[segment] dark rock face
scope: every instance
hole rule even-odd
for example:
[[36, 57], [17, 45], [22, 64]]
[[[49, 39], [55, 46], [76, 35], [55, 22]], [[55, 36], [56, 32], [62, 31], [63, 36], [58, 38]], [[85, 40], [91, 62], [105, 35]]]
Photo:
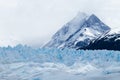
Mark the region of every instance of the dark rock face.
[[88, 46], [81, 48], [82, 49], [88, 49], [92, 50], [90, 49], [95, 50], [101, 49], [114, 50], [120, 50], [120, 34], [110, 34], [112, 35], [107, 35], [104, 37], [100, 39], [96, 40], [95, 41], [90, 43]]

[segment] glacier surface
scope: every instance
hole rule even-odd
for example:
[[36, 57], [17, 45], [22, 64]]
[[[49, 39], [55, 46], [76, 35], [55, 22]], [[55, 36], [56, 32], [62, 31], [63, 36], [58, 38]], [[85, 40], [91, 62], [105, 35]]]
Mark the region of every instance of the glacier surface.
[[46, 48], [34, 49], [30, 47], [19, 45], [15, 47], [0, 48], [0, 80], [119, 80], [120, 78], [120, 52], [118, 51], [99, 50], [93, 50], [95, 51], [89, 50], [82, 50], [66, 49], [60, 50], [62, 49], [52, 49]]

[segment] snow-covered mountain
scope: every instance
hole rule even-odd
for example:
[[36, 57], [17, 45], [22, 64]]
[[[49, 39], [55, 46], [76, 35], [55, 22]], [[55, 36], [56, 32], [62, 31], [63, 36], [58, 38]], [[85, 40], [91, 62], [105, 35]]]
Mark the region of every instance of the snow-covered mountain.
[[45, 46], [45, 47], [62, 48], [79, 48], [83, 47], [88, 46], [90, 42], [98, 38], [102, 35], [105, 34], [110, 31], [110, 28], [106, 25], [98, 18], [93, 14], [89, 16], [84, 13], [79, 13], [76, 17], [65, 25], [58, 31], [53, 36], [50, 42], [48, 42]]

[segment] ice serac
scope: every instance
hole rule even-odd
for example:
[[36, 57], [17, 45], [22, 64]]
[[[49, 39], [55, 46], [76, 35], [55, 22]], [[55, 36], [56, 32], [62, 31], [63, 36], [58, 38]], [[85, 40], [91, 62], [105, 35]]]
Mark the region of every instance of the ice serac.
[[106, 33], [111, 29], [106, 25], [99, 19], [93, 14], [89, 16], [84, 13], [79, 13], [76, 17], [65, 25], [58, 31], [53, 36], [50, 42], [45, 45], [45, 47], [60, 48], [79, 48], [89, 45], [89, 44], [91, 41], [96, 39], [102, 35]]

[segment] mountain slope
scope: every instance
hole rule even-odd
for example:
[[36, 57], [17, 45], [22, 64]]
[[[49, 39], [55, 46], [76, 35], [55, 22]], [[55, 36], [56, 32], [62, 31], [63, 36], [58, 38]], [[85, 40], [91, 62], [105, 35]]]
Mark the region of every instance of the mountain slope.
[[120, 50], [120, 34], [113, 33], [115, 34], [108, 34], [103, 37], [102, 37], [98, 39], [93, 42], [92, 42], [86, 47], [80, 48], [83, 49], [101, 49], [114, 50]]
[[106, 25], [99, 19], [93, 14], [89, 16], [84, 13], [79, 13], [76, 17], [65, 25], [58, 31], [55, 34], [52, 38], [50, 42], [49, 43], [45, 45], [45, 47], [62, 48], [79, 48], [87, 46], [91, 41], [96, 39], [102, 35], [106, 33], [111, 29]]

